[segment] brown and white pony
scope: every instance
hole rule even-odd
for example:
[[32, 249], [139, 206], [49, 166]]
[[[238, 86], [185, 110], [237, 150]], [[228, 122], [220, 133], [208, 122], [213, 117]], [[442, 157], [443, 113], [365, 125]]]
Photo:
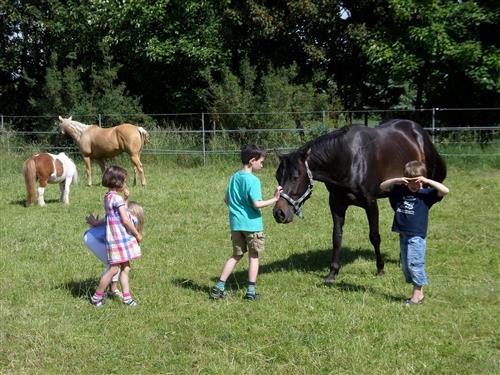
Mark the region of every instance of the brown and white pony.
[[62, 152], [57, 155], [46, 153], [37, 154], [24, 162], [23, 171], [27, 193], [27, 197], [26, 206], [34, 205], [36, 194], [35, 189], [37, 180], [39, 181], [38, 194], [38, 204], [45, 207], [44, 194], [45, 188], [48, 183], [59, 183], [61, 195], [59, 200], [69, 205], [69, 201], [70, 183], [76, 184], [78, 179], [77, 169], [74, 163], [66, 154]]
[[96, 160], [103, 173], [106, 165], [106, 160], [124, 152], [128, 153], [134, 166], [134, 184], [139, 173], [142, 185], [146, 186], [146, 180], [144, 174], [143, 166], [140, 160], [140, 155], [144, 145], [149, 139], [149, 133], [143, 128], [127, 123], [108, 128], [104, 128], [94, 125], [88, 125], [72, 120], [72, 116], [66, 119], [59, 116], [61, 134], [67, 134], [73, 138], [78, 145], [85, 161], [87, 177], [87, 185], [92, 186], [92, 160]]

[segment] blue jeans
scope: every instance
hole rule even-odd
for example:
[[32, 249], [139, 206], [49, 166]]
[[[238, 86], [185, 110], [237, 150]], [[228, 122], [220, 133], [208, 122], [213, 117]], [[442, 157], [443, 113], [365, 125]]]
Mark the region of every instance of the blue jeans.
[[425, 262], [426, 242], [424, 238], [417, 236], [415, 236], [400, 234], [400, 260], [404, 276], [407, 283], [411, 283], [416, 286], [428, 285], [428, 281], [426, 273], [424, 268]]

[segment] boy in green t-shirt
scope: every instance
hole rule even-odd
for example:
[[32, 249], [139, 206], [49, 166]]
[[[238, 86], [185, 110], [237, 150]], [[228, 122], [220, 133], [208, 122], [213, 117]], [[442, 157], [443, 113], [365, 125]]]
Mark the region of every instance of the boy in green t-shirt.
[[251, 144], [242, 148], [241, 152], [242, 168], [231, 177], [229, 182], [224, 200], [229, 209], [229, 219], [233, 251], [232, 256], [228, 258], [224, 266], [219, 280], [210, 292], [210, 299], [215, 300], [226, 297], [225, 284], [236, 265], [248, 250], [249, 255], [248, 284], [245, 299], [252, 301], [256, 299], [255, 287], [259, 268], [259, 252], [264, 251], [264, 239], [262, 215], [261, 208], [272, 205], [277, 202], [280, 197], [281, 187], [277, 186], [273, 198], [266, 200], [262, 200], [260, 179], [253, 174], [263, 168], [266, 153], [256, 145]]

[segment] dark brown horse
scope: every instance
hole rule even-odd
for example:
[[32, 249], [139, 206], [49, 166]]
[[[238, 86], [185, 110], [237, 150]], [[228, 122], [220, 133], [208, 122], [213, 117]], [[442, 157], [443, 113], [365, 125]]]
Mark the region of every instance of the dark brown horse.
[[291, 153], [280, 157], [280, 164], [276, 173], [277, 182], [284, 188], [281, 197], [273, 209], [274, 218], [279, 223], [288, 223], [292, 221], [294, 213], [302, 217], [301, 207], [312, 193], [313, 180], [324, 182], [329, 192], [329, 203], [334, 225], [332, 237], [333, 247], [329, 273], [324, 282], [332, 284], [340, 268], [340, 255], [343, 227], [347, 208], [351, 205], [362, 207], [366, 213], [369, 225], [369, 237], [375, 251], [378, 275], [384, 274], [384, 262], [380, 253], [379, 214], [377, 198], [385, 197], [379, 187], [380, 183], [386, 179], [401, 176], [405, 164], [412, 160], [423, 160], [427, 166], [428, 178], [441, 182], [446, 178], [446, 165], [437, 152], [428, 135], [419, 124], [408, 120], [392, 120], [373, 128], [357, 125], [348, 126], [319, 137], [307, 143], [299, 149]]

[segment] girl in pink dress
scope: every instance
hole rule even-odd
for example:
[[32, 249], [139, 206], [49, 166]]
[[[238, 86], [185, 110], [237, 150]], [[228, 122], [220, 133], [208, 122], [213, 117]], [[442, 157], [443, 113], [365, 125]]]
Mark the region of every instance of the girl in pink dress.
[[[129, 282], [130, 260], [139, 258], [141, 254], [139, 243], [142, 242], [143, 237], [132, 222], [130, 214], [127, 207], [128, 195], [128, 191], [126, 187], [127, 178], [127, 174], [126, 170], [118, 166], [110, 166], [105, 171], [102, 178], [102, 185], [109, 189], [104, 198], [104, 205], [106, 217], [106, 249], [108, 260], [110, 267], [101, 278], [95, 293], [91, 298], [91, 303], [98, 308], [104, 304], [105, 289], [110, 283], [114, 275], [119, 272], [123, 295], [123, 303], [129, 306], [134, 306], [138, 303], [131, 297]], [[123, 193], [124, 198], [118, 193]]]

